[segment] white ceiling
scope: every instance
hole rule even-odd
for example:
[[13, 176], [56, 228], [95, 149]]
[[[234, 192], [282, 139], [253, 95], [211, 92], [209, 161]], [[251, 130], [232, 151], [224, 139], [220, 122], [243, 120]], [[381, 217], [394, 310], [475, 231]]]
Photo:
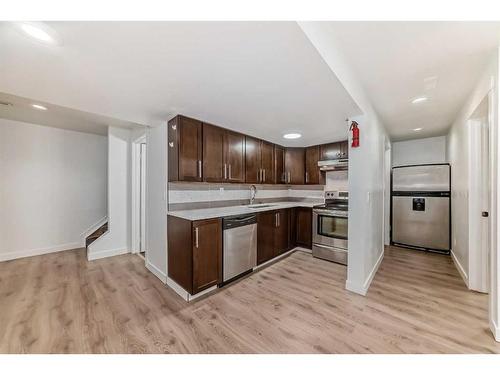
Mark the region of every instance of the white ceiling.
[[[0, 91], [57, 105], [142, 124], [155, 125], [180, 113], [286, 145], [302, 146], [344, 139], [347, 133], [346, 118], [360, 113], [359, 109], [295, 22], [51, 22], [47, 24], [57, 32], [62, 43], [58, 46], [48, 46], [37, 43], [23, 35], [11, 24], [3, 22], [0, 26]], [[302, 132], [304, 137], [295, 141], [285, 141], [282, 134], [292, 131]]]
[[[96, 114], [77, 110], [48, 103], [4, 93], [0, 92], [0, 118], [48, 126], [70, 130], [103, 135], [107, 135], [107, 126], [121, 127], [131, 129], [141, 127], [141, 125]], [[32, 104], [45, 106], [48, 110], [33, 109]]]
[[[331, 22], [330, 26], [343, 53], [357, 75], [393, 140], [399, 140], [446, 134], [468, 96], [472, 90], [488, 60], [500, 43], [500, 22]], [[416, 105], [411, 103], [412, 98], [427, 94], [430, 100]], [[437, 77], [435, 88], [428, 88], [425, 79]], [[411, 129], [423, 127], [421, 132], [415, 132]]]

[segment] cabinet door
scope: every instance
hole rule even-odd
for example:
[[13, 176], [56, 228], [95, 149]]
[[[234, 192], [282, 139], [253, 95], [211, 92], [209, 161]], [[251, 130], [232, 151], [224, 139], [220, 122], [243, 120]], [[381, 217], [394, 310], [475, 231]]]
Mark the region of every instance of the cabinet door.
[[275, 242], [274, 238], [275, 234], [275, 229], [276, 217], [275, 215], [276, 211], [267, 211], [265, 212], [258, 213], [257, 218], [257, 264], [261, 264], [273, 258], [276, 254], [275, 247]]
[[261, 175], [260, 140], [250, 137], [245, 137], [245, 161], [246, 167], [245, 166], [246, 183], [260, 183]]
[[224, 136], [225, 130], [209, 124], [203, 124], [203, 181], [210, 182], [221, 182], [223, 179], [223, 174], [224, 160], [223, 156]]
[[222, 281], [222, 240], [221, 219], [210, 219], [193, 222], [193, 295], [212, 286], [216, 285]]
[[293, 184], [305, 184], [305, 152], [303, 148], [285, 148], [285, 163], [286, 183]]
[[304, 207], [297, 207], [295, 210], [295, 216], [296, 224], [295, 228], [296, 238], [296, 245], [308, 248], [312, 248], [312, 209]]
[[342, 143], [341, 141], [340, 148], [341, 158], [348, 158], [349, 149], [349, 145], [348, 141], [343, 141]]
[[226, 182], [236, 182], [241, 183], [245, 182], [245, 136], [236, 132], [226, 131], [225, 134], [224, 160], [227, 166]]
[[280, 184], [285, 183], [285, 167], [284, 163], [285, 149], [282, 147], [278, 145], [274, 145], [274, 158], [275, 166], [274, 170], [275, 182], [276, 184]]
[[306, 148], [305, 153], [305, 184], [324, 184], [324, 176], [321, 172], [318, 166], [319, 157], [320, 155], [320, 151], [319, 146], [314, 146]]
[[179, 161], [179, 181], [202, 181], [202, 170], [201, 166], [202, 156], [202, 126], [201, 122], [190, 118], [180, 117], [179, 126]]
[[275, 227], [276, 227], [275, 234], [275, 256], [279, 255], [287, 251], [289, 247], [289, 210], [287, 209], [276, 210]]
[[273, 144], [269, 143], [270, 142], [261, 141], [261, 160], [262, 178], [262, 182], [265, 183], [270, 184], [274, 183], [275, 179], [274, 174], [274, 148]]
[[320, 159], [323, 160], [334, 160], [339, 158], [340, 156], [341, 151], [340, 150], [341, 142], [334, 142], [336, 143], [332, 143], [321, 145], [320, 148]]

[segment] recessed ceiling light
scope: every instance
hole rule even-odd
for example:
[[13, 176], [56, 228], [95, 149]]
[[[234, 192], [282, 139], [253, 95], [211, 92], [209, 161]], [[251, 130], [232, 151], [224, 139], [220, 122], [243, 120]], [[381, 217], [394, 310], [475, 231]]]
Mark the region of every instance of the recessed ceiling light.
[[428, 100], [428, 98], [424, 96], [420, 97], [418, 97], [412, 100], [412, 103], [415, 104], [423, 102]]
[[47, 44], [57, 44], [58, 42], [55, 31], [45, 24], [41, 22], [21, 22], [17, 24], [20, 30], [24, 32], [25, 34], [38, 41]]
[[283, 135], [283, 137], [286, 139], [296, 139], [301, 137], [302, 135], [299, 133], [288, 133]]
[[43, 110], [43, 111], [47, 110], [47, 107], [46, 107], [42, 105], [36, 104], [32, 104], [32, 107], [39, 110]]
[[422, 130], [424, 128], [418, 127], [420, 128], [414, 128], [413, 131], [418, 132]]

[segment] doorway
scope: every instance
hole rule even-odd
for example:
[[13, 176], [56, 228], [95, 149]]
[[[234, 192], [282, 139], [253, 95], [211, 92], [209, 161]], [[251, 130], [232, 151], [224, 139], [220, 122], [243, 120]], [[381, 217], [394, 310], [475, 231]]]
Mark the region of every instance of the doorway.
[[481, 102], [468, 120], [469, 129], [469, 171], [470, 175], [469, 184], [469, 289], [485, 293], [489, 292], [489, 263], [490, 241], [490, 196], [491, 192], [490, 183], [490, 127], [489, 94]]
[[146, 138], [144, 135], [132, 143], [132, 252], [142, 256], [145, 260], [146, 246], [146, 161], [146, 153], [147, 149]]

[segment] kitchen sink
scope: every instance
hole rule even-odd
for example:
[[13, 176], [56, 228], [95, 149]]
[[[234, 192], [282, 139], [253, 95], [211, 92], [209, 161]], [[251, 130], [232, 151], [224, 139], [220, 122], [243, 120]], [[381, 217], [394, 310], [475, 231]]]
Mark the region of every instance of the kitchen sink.
[[250, 204], [252, 205], [247, 205], [248, 208], [254, 208], [254, 209], [270, 207], [276, 206], [276, 204]]

